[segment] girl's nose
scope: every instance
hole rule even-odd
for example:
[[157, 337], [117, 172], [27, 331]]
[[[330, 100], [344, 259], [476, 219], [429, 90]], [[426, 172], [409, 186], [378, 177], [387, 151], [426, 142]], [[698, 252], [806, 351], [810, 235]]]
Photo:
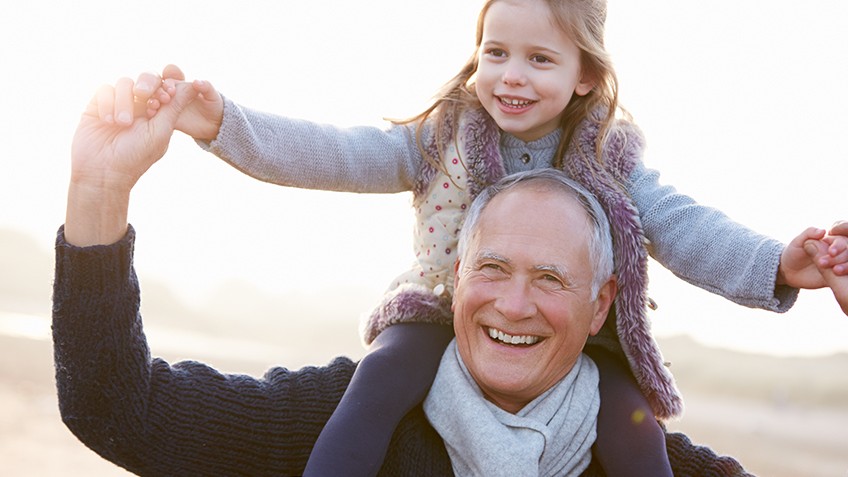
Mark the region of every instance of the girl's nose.
[[521, 86], [526, 84], [526, 76], [522, 67], [514, 62], [510, 62], [505, 65], [505, 69], [502, 76], [503, 83], [512, 86]]

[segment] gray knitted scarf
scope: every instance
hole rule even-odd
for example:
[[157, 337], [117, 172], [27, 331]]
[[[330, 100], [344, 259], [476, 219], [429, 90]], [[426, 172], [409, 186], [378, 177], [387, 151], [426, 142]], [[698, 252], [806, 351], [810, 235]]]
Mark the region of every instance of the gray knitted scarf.
[[463, 363], [454, 340], [449, 345], [443, 356], [436, 378], [424, 403], [425, 414], [445, 443], [454, 472], [459, 477], [504, 475], [520, 477], [563, 476], [577, 476], [587, 468], [591, 460], [591, 447], [596, 437], [596, 425], [600, 399], [598, 391], [599, 377], [597, 367], [586, 355], [580, 355], [572, 370], [557, 384], [514, 414], [504, 411], [487, 400]]

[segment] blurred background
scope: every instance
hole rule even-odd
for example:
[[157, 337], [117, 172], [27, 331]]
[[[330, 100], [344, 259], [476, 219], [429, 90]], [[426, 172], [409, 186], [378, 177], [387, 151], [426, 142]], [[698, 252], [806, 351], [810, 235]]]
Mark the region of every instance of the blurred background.
[[[125, 475], [123, 471], [90, 452], [61, 425], [56, 407], [49, 326], [53, 240], [63, 219], [71, 139], [81, 111], [99, 85], [175, 62], [190, 77], [210, 80], [225, 95], [246, 106], [324, 123], [385, 126], [384, 118], [404, 118], [418, 113], [473, 52], [474, 30], [481, 1], [371, 2], [354, 3], [335, 0], [226, 2], [159, 1], [131, 5], [101, 0], [72, 3], [37, 0], [12, 4], [0, 19], [0, 111], [0, 403], [0, 472], [4, 475]], [[607, 43], [618, 69], [622, 101], [648, 137], [645, 164], [660, 171], [665, 182], [760, 232], [788, 241], [808, 226], [827, 227], [838, 218], [848, 219], [844, 190], [847, 159], [843, 141], [848, 103], [848, 4], [839, 0], [792, 1], [735, 1], [609, 0]], [[335, 355], [362, 356], [358, 320], [375, 304], [390, 280], [412, 260], [410, 195], [362, 195], [286, 189], [251, 180], [177, 134], [166, 157], [135, 188], [130, 220], [138, 232], [136, 266], [143, 286], [143, 310], [153, 353], [171, 359], [201, 359], [228, 371], [260, 375], [270, 365], [324, 364]], [[848, 475], [848, 322], [827, 290], [804, 291], [791, 312], [781, 315], [741, 307], [684, 283], [652, 262], [650, 294], [660, 307], [649, 315], [656, 335], [684, 394], [687, 413], [668, 427], [686, 431], [695, 441], [734, 456], [756, 475]]]

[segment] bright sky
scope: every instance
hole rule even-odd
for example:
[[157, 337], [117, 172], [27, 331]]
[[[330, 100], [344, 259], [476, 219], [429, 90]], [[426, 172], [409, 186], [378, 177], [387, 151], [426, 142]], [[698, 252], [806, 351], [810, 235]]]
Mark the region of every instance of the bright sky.
[[[0, 227], [24, 231], [50, 250], [56, 228], [63, 222], [69, 146], [79, 114], [98, 85], [176, 62], [191, 76], [211, 80], [223, 93], [246, 106], [337, 125], [383, 125], [382, 117], [405, 117], [419, 112], [438, 88], [454, 74], [471, 53], [479, 1], [433, 0], [426, 2], [312, 0], [308, 2], [269, 0], [245, 2], [152, 1], [130, 5], [115, 1], [59, 2], [14, 2], [0, 19], [0, 92], [2, 155], [0, 162]], [[808, 226], [826, 227], [837, 218], [848, 218], [843, 191], [846, 163], [844, 143], [845, 110], [848, 105], [848, 4], [842, 0], [792, 1], [752, 1], [610, 0], [607, 41], [619, 72], [623, 101], [648, 137], [647, 166], [661, 170], [662, 180], [758, 231], [787, 241]], [[411, 261], [409, 195], [369, 196], [281, 189], [249, 179], [181, 137], [176, 137], [166, 158], [145, 177], [135, 191], [130, 220], [140, 232], [136, 260], [139, 273], [169, 282], [186, 300], [200, 300], [216, 285], [233, 278], [253, 282], [267, 290], [319, 290], [356, 286], [377, 299], [387, 283]], [[826, 291], [804, 292], [795, 308], [784, 316], [746, 309], [687, 285], [653, 262], [651, 295], [661, 306], [651, 315], [657, 335], [687, 333], [708, 344], [779, 354], [817, 354], [848, 350], [848, 322]]]

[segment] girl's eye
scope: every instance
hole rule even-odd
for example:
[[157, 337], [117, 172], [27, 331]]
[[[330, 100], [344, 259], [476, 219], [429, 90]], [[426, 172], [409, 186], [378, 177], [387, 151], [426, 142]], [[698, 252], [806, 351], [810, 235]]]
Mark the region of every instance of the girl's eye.
[[498, 58], [506, 57], [506, 53], [503, 49], [493, 48], [488, 50], [487, 49], [486, 53], [491, 56]]
[[546, 63], [550, 63], [551, 61], [550, 59], [542, 55], [536, 55], [532, 57], [531, 56], [531, 61], [544, 64]]

